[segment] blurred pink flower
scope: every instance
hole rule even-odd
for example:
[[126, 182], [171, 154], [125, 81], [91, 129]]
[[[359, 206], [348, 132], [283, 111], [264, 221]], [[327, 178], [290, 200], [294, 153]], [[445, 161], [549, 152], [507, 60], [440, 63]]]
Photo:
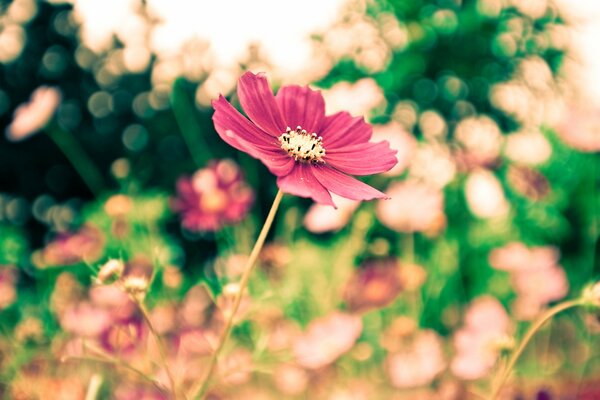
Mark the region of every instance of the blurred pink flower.
[[555, 266], [559, 259], [560, 254], [557, 248], [548, 246], [541, 246], [529, 248], [520, 242], [512, 242], [502, 247], [494, 250], [489, 254], [489, 261], [492, 267], [498, 269], [512, 272], [538, 270], [549, 268]]
[[107, 311], [99, 307], [97, 307], [87, 302], [82, 302], [66, 309], [64, 313], [60, 317], [60, 324], [64, 330], [79, 336], [88, 337], [94, 337], [99, 335], [103, 332], [107, 330], [111, 323], [113, 322], [111, 317]]
[[395, 182], [391, 184], [386, 192], [391, 199], [386, 201], [382, 201], [378, 202], [376, 212], [379, 219], [383, 224], [389, 228], [399, 232], [414, 232], [437, 233], [445, 226], [444, 201], [444, 197], [442, 192], [439, 188], [414, 180], [408, 180], [401, 182]]
[[337, 206], [337, 209], [318, 203], [312, 205], [304, 216], [304, 225], [306, 229], [314, 233], [322, 233], [332, 231], [337, 231], [345, 227], [360, 204], [358, 201], [348, 199], [332, 194], [332, 200], [334, 200]]
[[385, 125], [373, 125], [373, 138], [380, 141], [385, 140], [389, 142], [391, 149], [397, 151], [396, 155], [397, 163], [393, 168], [382, 174], [388, 176], [397, 176], [403, 173], [404, 171], [409, 165], [417, 147], [417, 142], [414, 136], [405, 129], [402, 124], [396, 122], [392, 122]]
[[375, 308], [379, 308], [387, 306], [398, 296], [402, 289], [402, 284], [400, 280], [399, 265], [395, 259], [391, 258], [383, 260], [375, 260], [366, 262], [357, 270], [347, 283], [344, 290], [344, 300], [351, 312], [365, 312]]
[[17, 291], [15, 286], [17, 278], [16, 270], [12, 266], [8, 266], [0, 265], [0, 311], [8, 307], [14, 303], [17, 297]]
[[551, 191], [550, 185], [547, 178], [541, 173], [533, 168], [521, 165], [512, 165], [508, 167], [507, 180], [510, 186], [517, 192], [534, 201], [538, 201], [544, 199]]
[[379, 85], [372, 78], [365, 78], [352, 83], [344, 81], [338, 83], [322, 93], [325, 100], [327, 114], [333, 114], [341, 111], [345, 111], [354, 116], [368, 115], [374, 109], [385, 104], [385, 99], [383, 91]]
[[60, 233], [41, 251], [41, 263], [40, 267], [63, 266], [76, 264], [81, 262], [92, 263], [98, 260], [104, 251], [105, 239], [101, 231], [97, 228], [91, 225], [85, 225], [75, 232]]
[[464, 119], [457, 124], [454, 133], [455, 140], [462, 146], [462, 150], [458, 153], [458, 157], [465, 168], [470, 169], [475, 167], [488, 166], [494, 163], [500, 155], [501, 146], [503, 142], [503, 136], [496, 122], [488, 116], [482, 115], [483, 116], [469, 117]]
[[432, 330], [424, 330], [416, 333], [408, 345], [398, 351], [388, 355], [386, 359], [387, 372], [392, 385], [398, 388], [407, 388], [423, 386], [431, 383], [435, 377], [445, 369], [446, 365], [443, 352], [442, 342], [438, 334]]
[[102, 308], [108, 311], [113, 318], [123, 321], [128, 319], [132, 316], [136, 309], [135, 304], [129, 295], [116, 284], [109, 285], [93, 286], [89, 291], [90, 299], [94, 305]]
[[538, 246], [529, 248], [519, 242], [512, 242], [501, 248], [493, 250], [489, 256], [489, 261], [493, 268], [508, 271], [511, 275], [511, 281], [518, 296], [513, 305], [516, 316], [521, 319], [532, 319], [549, 303], [563, 298], [568, 294], [569, 285], [565, 272], [558, 263], [560, 254], [557, 248], [549, 246]]
[[541, 131], [522, 131], [509, 134], [506, 138], [506, 144], [504, 150], [505, 156], [514, 162], [533, 166], [543, 164], [549, 159], [552, 154], [552, 146], [548, 140]]
[[304, 392], [308, 386], [309, 382], [309, 378], [307, 373], [304, 369], [291, 365], [285, 364], [277, 367], [277, 372], [273, 376], [275, 385], [284, 395], [291, 396], [297, 396]]
[[506, 216], [510, 209], [510, 205], [506, 199], [501, 183], [493, 173], [487, 170], [482, 169], [478, 169], [469, 174], [465, 186], [465, 192], [468, 208], [474, 216], [484, 219], [493, 218], [500, 218]]
[[557, 130], [559, 136], [566, 144], [580, 151], [593, 153], [600, 151], [600, 109], [583, 106], [571, 106], [567, 114], [562, 123], [558, 125]]
[[54, 114], [61, 100], [61, 92], [57, 88], [45, 86], [41, 86], [35, 90], [32, 94], [29, 102], [22, 104], [14, 111], [12, 123], [6, 128], [5, 133], [8, 140], [13, 141], [20, 141], [34, 134], [45, 127]]
[[110, 353], [122, 355], [127, 355], [131, 354], [144, 343], [147, 336], [147, 329], [142, 320], [138, 316], [134, 316], [127, 321], [116, 321], [107, 328], [100, 336], [100, 343], [104, 349]]
[[362, 322], [360, 317], [340, 312], [335, 312], [327, 316], [313, 320], [309, 325], [306, 331], [295, 341], [293, 349], [298, 364], [306, 368], [313, 369], [318, 369], [327, 365], [333, 362], [352, 348], [356, 341], [360, 337], [362, 330]]
[[206, 168], [198, 170], [191, 178], [180, 178], [177, 183], [178, 196], [172, 202], [173, 209], [181, 214], [182, 224], [185, 228], [191, 231], [217, 231], [224, 225], [239, 222], [245, 217], [253, 203], [254, 197], [253, 191], [247, 185], [243, 179], [240, 169], [232, 160], [212, 161]]
[[232, 146], [262, 161], [277, 178], [277, 184], [282, 191], [298, 196], [311, 198], [318, 203], [335, 206], [330, 192], [355, 200], [367, 200], [387, 197], [382, 193], [348, 175], [369, 175], [387, 171], [396, 164], [395, 152], [390, 149], [388, 142], [370, 143], [372, 130], [362, 117], [353, 118], [348, 112], [341, 112], [325, 117], [325, 104], [321, 94], [306, 87], [294, 86], [285, 86], [274, 96], [264, 75], [247, 72], [240, 78], [237, 91], [242, 107], [251, 121], [245, 118], [222, 96], [213, 102], [215, 128], [223, 140]]
[[451, 365], [451, 369], [454, 375], [462, 379], [471, 380], [480, 379], [490, 373], [496, 362], [499, 354], [499, 345], [511, 332], [511, 322], [504, 308], [495, 298], [485, 296], [474, 300], [467, 309], [464, 321], [464, 326], [455, 333], [454, 338], [456, 353]]

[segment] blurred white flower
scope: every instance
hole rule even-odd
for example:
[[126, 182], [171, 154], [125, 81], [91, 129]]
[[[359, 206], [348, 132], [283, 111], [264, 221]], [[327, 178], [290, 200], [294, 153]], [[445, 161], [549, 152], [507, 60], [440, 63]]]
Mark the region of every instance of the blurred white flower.
[[41, 86], [33, 92], [29, 102], [22, 104], [15, 110], [12, 123], [6, 128], [5, 133], [8, 140], [13, 141], [20, 141], [34, 134], [43, 129], [53, 116], [61, 100], [61, 92], [57, 88], [45, 86]]
[[469, 174], [465, 186], [467, 205], [474, 216], [485, 219], [488, 218], [498, 218], [506, 216], [510, 210], [510, 206], [505, 196], [501, 183], [493, 173], [487, 170], [480, 169]]

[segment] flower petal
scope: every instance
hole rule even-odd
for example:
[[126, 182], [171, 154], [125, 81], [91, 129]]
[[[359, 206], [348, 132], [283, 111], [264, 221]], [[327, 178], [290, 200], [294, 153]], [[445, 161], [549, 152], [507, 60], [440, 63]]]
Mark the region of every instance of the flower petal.
[[292, 171], [288, 175], [277, 178], [277, 183], [279, 187], [283, 192], [302, 197], [312, 198], [315, 202], [333, 206], [335, 206], [330, 194], [327, 190], [315, 177], [312, 170], [313, 166], [300, 162], [296, 162]]
[[237, 92], [242, 107], [252, 122], [269, 134], [276, 137], [285, 132], [287, 126], [266, 78], [264, 74], [254, 74], [250, 72], [246, 72], [239, 80]]
[[376, 174], [388, 171], [396, 165], [398, 161], [396, 157], [397, 151], [391, 149], [387, 141], [374, 143], [370, 142], [351, 145], [327, 150], [324, 160], [330, 165], [341, 171], [351, 175], [367, 175]]
[[303, 87], [295, 85], [281, 87], [276, 96], [276, 100], [282, 113], [286, 123], [292, 130], [299, 126], [311, 133], [316, 132], [318, 133], [325, 117], [325, 103], [320, 91], [313, 90], [308, 87]]
[[235, 136], [239, 136], [248, 142], [265, 146], [273, 145], [273, 148], [280, 148], [278, 141], [260, 129], [241, 114], [220, 94], [218, 100], [212, 100], [212, 105], [215, 111], [212, 118], [217, 131], [223, 140], [230, 144], [228, 140], [227, 130], [233, 132]]
[[364, 143], [369, 141], [372, 135], [372, 127], [364, 121], [364, 117], [352, 117], [348, 112], [340, 112], [324, 118], [320, 134], [323, 138], [323, 144], [327, 152], [333, 148], [345, 146], [358, 143]]
[[263, 162], [272, 173], [277, 176], [287, 175], [292, 169], [294, 165], [294, 160], [287, 154], [282, 151], [278, 142], [272, 136], [268, 135], [244, 117], [221, 95], [218, 100], [214, 100], [212, 104], [215, 110], [213, 117], [215, 128], [222, 139], [231, 146], [239, 150], [247, 153], [251, 156], [258, 159]]
[[327, 165], [314, 165], [313, 168], [314, 175], [319, 182], [328, 190], [343, 197], [354, 200], [369, 200], [379, 198], [387, 198], [387, 195], [362, 182], [335, 169]]

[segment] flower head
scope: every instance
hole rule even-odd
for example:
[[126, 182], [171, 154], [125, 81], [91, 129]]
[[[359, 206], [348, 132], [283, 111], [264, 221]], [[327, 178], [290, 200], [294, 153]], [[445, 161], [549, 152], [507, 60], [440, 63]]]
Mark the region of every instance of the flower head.
[[456, 354], [451, 364], [451, 369], [454, 375], [462, 379], [471, 380], [482, 378], [491, 371], [498, 357], [500, 349], [504, 348], [511, 330], [511, 322], [503, 306], [494, 297], [479, 297], [471, 303], [465, 314], [464, 326], [455, 333], [454, 342]]
[[330, 193], [354, 200], [368, 200], [376, 198], [386, 198], [385, 194], [347, 175], [366, 175], [384, 172], [392, 168], [397, 162], [395, 154], [387, 142], [371, 143], [372, 127], [361, 117], [352, 117], [348, 112], [339, 112], [329, 116], [325, 116], [325, 105], [322, 94], [307, 87], [283, 86], [274, 97], [265, 75], [247, 72], [240, 78], [237, 93], [242, 107], [250, 120], [245, 118], [222, 96], [213, 101], [215, 128], [223, 140], [232, 146], [262, 161], [277, 178], [277, 183], [282, 191], [298, 196], [311, 198], [318, 203], [335, 206]]
[[216, 231], [226, 224], [238, 222], [247, 214], [254, 200], [254, 194], [244, 181], [239, 167], [232, 160], [221, 160], [210, 163], [208, 167], [199, 170], [190, 178], [180, 178], [177, 184], [178, 197], [173, 201], [173, 208], [181, 214], [182, 224], [185, 228], [191, 231]]
[[299, 365], [309, 369], [318, 369], [331, 363], [351, 349], [361, 334], [362, 330], [362, 322], [360, 317], [340, 312], [335, 312], [327, 316], [313, 320], [309, 325], [307, 331], [297, 339], [294, 345], [293, 350]]
[[364, 264], [360, 270], [356, 271], [347, 283], [344, 292], [344, 298], [349, 309], [353, 312], [364, 312], [376, 308], [384, 307], [390, 304], [398, 295], [402, 289], [398, 265], [395, 259], [392, 258], [379, 261], [369, 261]]

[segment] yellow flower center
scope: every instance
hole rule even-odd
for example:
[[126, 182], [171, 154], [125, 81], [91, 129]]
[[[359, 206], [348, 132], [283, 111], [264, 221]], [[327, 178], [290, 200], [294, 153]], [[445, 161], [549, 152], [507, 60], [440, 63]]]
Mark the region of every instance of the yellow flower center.
[[287, 126], [286, 132], [281, 135], [278, 139], [281, 145], [281, 148], [297, 161], [307, 162], [324, 163], [322, 157], [326, 154], [322, 144], [322, 138], [315, 133], [309, 133], [299, 126], [294, 130]]

